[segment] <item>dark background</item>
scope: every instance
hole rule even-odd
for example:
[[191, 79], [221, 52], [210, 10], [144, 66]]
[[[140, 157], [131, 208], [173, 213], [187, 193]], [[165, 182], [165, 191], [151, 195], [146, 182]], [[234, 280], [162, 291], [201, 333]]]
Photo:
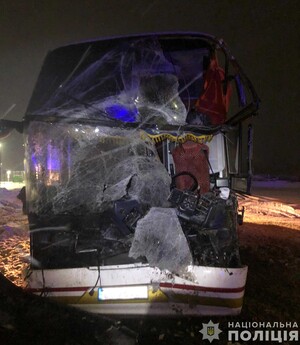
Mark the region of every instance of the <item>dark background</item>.
[[[300, 166], [299, 133], [300, 129], [299, 110], [299, 71], [300, 67], [299, 50], [299, 40], [300, 2], [296, 0], [177, 0], [93, 0], [77, 1], [34, 0], [21, 1], [1, 0], [0, 16], [0, 118], [21, 120], [25, 111], [44, 58], [48, 51], [62, 45], [99, 37], [135, 33], [162, 31], [198, 31], [213, 34], [224, 39], [254, 85], [262, 101], [259, 116], [254, 121], [254, 174], [267, 174], [285, 177], [300, 177]], [[2, 141], [3, 169], [19, 170], [23, 168], [23, 154], [22, 137], [15, 134]]]

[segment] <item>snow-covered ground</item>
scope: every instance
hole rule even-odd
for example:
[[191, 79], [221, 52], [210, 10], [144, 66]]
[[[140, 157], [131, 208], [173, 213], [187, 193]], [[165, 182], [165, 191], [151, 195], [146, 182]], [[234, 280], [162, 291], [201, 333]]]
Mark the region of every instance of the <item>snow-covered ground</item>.
[[24, 185], [24, 183], [14, 182], [12, 182], [0, 181], [0, 189], [12, 190], [16, 190], [21, 189]]
[[27, 217], [22, 212], [22, 205], [21, 201], [17, 199], [17, 194], [19, 193], [19, 189], [15, 189], [9, 190], [5, 188], [0, 188], [0, 271], [8, 278], [16, 284], [21, 286], [23, 282], [22, 276], [22, 272], [27, 265], [24, 261], [25, 257], [29, 257], [29, 233]]
[[300, 207], [300, 182], [295, 182], [283, 180], [254, 180], [252, 188], [252, 194], [256, 196], [271, 198], [278, 201], [282, 203], [289, 204], [289, 205], [299, 209]]
[[295, 182], [280, 180], [255, 180], [253, 183], [251, 196], [239, 196], [239, 205], [245, 207], [245, 221], [261, 224], [269, 224], [278, 225], [293, 229], [300, 230], [300, 182]]

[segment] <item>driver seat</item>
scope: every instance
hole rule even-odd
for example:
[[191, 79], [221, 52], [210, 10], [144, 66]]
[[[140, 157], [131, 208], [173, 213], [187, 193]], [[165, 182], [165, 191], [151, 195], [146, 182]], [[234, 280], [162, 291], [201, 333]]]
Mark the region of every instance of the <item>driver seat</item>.
[[[196, 179], [200, 188], [201, 194], [208, 192], [210, 188], [208, 156], [209, 150], [208, 146], [204, 144], [195, 143], [188, 140], [187, 142], [176, 147], [174, 149], [172, 152], [173, 159], [174, 161], [176, 174], [185, 171], [190, 173], [195, 176]], [[191, 177], [187, 176], [179, 176], [176, 180], [176, 187], [181, 190], [186, 190], [190, 188], [192, 183]]]

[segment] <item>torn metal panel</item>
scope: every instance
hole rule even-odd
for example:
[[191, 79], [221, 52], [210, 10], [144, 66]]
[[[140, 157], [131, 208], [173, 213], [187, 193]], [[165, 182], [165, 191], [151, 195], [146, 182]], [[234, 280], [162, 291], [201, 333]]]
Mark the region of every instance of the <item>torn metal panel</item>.
[[176, 212], [187, 239], [190, 246], [193, 258], [195, 264], [206, 266], [225, 267], [240, 267], [241, 263], [240, 260], [237, 233], [237, 200], [235, 194], [227, 195], [226, 201], [220, 191], [210, 192], [200, 196], [193, 192], [188, 191], [184, 192], [174, 189], [169, 198], [170, 202], [177, 207]]

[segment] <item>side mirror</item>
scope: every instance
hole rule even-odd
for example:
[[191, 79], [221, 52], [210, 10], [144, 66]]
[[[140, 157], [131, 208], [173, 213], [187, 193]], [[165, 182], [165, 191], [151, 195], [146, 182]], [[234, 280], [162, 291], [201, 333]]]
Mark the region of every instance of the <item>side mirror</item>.
[[249, 176], [247, 177], [231, 177], [231, 189], [236, 190], [234, 191], [250, 194], [251, 190], [251, 177]]
[[3, 139], [10, 135], [10, 134], [14, 129], [18, 131], [19, 133], [23, 133], [23, 122], [7, 120], [0, 120], [0, 139]]

